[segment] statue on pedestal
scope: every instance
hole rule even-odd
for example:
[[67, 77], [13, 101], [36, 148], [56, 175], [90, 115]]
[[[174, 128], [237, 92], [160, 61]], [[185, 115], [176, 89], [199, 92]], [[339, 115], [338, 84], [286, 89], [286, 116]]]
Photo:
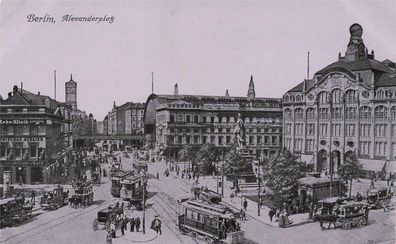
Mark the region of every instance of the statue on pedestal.
[[235, 140], [236, 140], [238, 145], [237, 147], [238, 149], [242, 149], [245, 148], [246, 142], [246, 131], [242, 117], [240, 113], [239, 112], [237, 121], [235, 125], [234, 132]]

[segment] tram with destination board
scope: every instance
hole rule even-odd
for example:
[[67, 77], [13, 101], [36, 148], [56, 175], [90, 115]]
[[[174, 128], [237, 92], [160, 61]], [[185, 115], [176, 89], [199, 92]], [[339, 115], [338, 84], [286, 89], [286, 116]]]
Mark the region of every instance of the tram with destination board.
[[244, 233], [241, 229], [239, 221], [235, 214], [229, 207], [219, 204], [210, 203], [206, 201], [198, 200], [187, 200], [181, 203], [182, 209], [181, 213], [178, 216], [178, 227], [182, 232], [191, 234], [196, 237], [201, 237], [207, 241], [221, 241], [231, 243], [244, 243]]

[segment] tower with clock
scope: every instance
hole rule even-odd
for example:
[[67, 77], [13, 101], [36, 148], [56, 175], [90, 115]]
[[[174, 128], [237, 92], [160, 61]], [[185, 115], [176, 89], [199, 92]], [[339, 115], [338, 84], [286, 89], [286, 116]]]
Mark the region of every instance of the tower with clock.
[[77, 109], [77, 84], [73, 79], [71, 74], [70, 81], [66, 82], [65, 85], [65, 98], [66, 104], [70, 105], [72, 107], [73, 111], [76, 111]]

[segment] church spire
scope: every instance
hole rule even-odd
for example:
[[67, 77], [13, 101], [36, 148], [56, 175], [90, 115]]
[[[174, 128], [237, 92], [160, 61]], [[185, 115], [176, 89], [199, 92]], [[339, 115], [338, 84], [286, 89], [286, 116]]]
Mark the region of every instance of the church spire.
[[251, 74], [251, 78], [250, 80], [248, 92], [247, 97], [250, 98], [255, 98], [255, 91], [253, 79], [253, 77]]

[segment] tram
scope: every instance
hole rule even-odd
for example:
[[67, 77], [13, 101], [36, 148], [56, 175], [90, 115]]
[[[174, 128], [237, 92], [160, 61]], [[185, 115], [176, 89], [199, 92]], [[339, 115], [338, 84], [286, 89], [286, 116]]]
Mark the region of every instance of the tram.
[[120, 192], [120, 197], [124, 200], [128, 200], [132, 201], [137, 200], [142, 200], [142, 198], [144, 186], [143, 187], [144, 181], [144, 176], [143, 174], [139, 174], [137, 175], [130, 175], [126, 177], [122, 180], [120, 182], [121, 187]]
[[132, 170], [119, 170], [112, 175], [111, 186], [111, 195], [114, 197], [120, 197], [121, 185], [121, 181], [125, 179], [126, 177], [135, 175], [135, 172]]
[[51, 188], [44, 191], [43, 196], [40, 201], [40, 205], [44, 210], [51, 209], [53, 210], [63, 206], [67, 205], [68, 201], [68, 191], [64, 191], [63, 187], [61, 186], [57, 186], [55, 187], [51, 187]]
[[240, 228], [240, 224], [233, 211], [229, 207], [200, 200], [188, 200], [181, 203], [182, 209], [181, 213], [178, 216], [178, 221], [177, 225], [180, 230], [185, 233], [190, 233], [194, 236], [199, 236], [208, 241], [213, 240], [211, 241], [229, 240], [230, 243], [244, 243], [244, 233]]
[[22, 197], [18, 197], [14, 198], [10, 198], [2, 199], [0, 201], [0, 228], [2, 228], [8, 226], [12, 226], [17, 223], [29, 218], [32, 216], [32, 208], [33, 208], [30, 204], [30, 206], [25, 205], [24, 198]]
[[78, 182], [77, 184], [73, 186], [74, 193], [71, 197], [69, 201], [71, 203], [72, 207], [79, 207], [83, 206], [85, 207], [92, 204], [94, 197], [93, 190], [93, 186], [91, 183], [87, 182]]

